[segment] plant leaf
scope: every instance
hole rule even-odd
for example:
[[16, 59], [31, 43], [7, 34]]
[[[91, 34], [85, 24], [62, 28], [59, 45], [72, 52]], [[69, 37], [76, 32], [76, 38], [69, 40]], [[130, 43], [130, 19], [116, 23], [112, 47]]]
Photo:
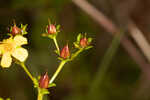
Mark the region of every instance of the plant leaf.
[[77, 37], [77, 42], [80, 42], [81, 37], [82, 39], [82, 34], [80, 32]]
[[56, 84], [54, 83], [50, 83], [48, 86], [49, 88], [52, 87], [56, 87]]

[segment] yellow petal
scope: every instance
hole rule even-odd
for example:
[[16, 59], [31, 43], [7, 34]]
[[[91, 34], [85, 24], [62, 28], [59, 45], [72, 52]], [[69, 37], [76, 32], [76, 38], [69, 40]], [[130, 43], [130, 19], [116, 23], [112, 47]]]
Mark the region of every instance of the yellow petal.
[[3, 43], [12, 43], [13, 41], [12, 37], [11, 37], [7, 39], [5, 39], [1, 42]]
[[27, 38], [24, 37], [20, 35], [16, 35], [14, 38], [14, 42], [15, 42], [17, 46], [21, 46], [22, 45], [27, 44]]
[[0, 56], [2, 53], [3, 49], [3, 45], [1, 43], [0, 45]]
[[10, 53], [4, 53], [2, 56], [1, 62], [1, 66], [4, 68], [6, 68], [10, 67], [11, 63], [12, 63], [12, 59]]
[[22, 62], [24, 62], [28, 56], [28, 51], [26, 49], [19, 47], [21, 48], [17, 48], [13, 51], [15, 52], [12, 52], [12, 56], [18, 60]]

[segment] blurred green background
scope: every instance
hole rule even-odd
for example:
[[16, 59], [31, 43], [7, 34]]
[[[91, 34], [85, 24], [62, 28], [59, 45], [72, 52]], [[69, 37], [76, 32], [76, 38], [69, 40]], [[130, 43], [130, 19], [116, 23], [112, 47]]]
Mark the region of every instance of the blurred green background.
[[[76, 41], [76, 37], [80, 32], [82, 33], [87, 32], [88, 36], [93, 38], [93, 48], [89, 50], [84, 52], [72, 62], [66, 64], [64, 68], [57, 78], [55, 82], [57, 85], [57, 87], [49, 89], [50, 93], [51, 94], [44, 98], [46, 100], [110, 100], [133, 100], [134, 90], [137, 86], [139, 77], [141, 72], [137, 64], [133, 60], [120, 45], [116, 52], [116, 53], [113, 57], [111, 62], [100, 84], [96, 84], [96, 89], [93, 93], [89, 95], [90, 89], [95, 86], [92, 86], [95, 77], [102, 77], [95, 74], [99, 71], [100, 65], [104, 61], [104, 56], [108, 49], [112, 44], [113, 37], [109, 34], [101, 27], [95, 22], [85, 13], [83, 11], [73, 4], [71, 0], [0, 0], [0, 36], [3, 37], [8, 32], [8, 28], [12, 25], [12, 20], [15, 18], [17, 25], [24, 24], [29, 24], [27, 29], [28, 33], [26, 36], [29, 40], [29, 44], [25, 46], [29, 52], [29, 56], [27, 60], [27, 65], [32, 74], [37, 77], [37, 76], [42, 74], [46, 71], [48, 71], [49, 76], [52, 76], [56, 69], [59, 63], [54, 52], [55, 47], [52, 41], [47, 38], [40, 37], [42, 33], [45, 32], [45, 28], [48, 23], [48, 18], [50, 18], [52, 22], [61, 25], [61, 31], [58, 36], [58, 41], [61, 48], [68, 42], [70, 47], [73, 46], [73, 41]], [[0, 68], [0, 97], [6, 98], [9, 97], [13, 100], [36, 100], [37, 91], [33, 87], [31, 80], [26, 75], [20, 66], [14, 64], [8, 69], [4, 69]], [[104, 9], [102, 10], [113, 19], [113, 15], [111, 15], [111, 11]], [[95, 3], [95, 6], [100, 6]]]

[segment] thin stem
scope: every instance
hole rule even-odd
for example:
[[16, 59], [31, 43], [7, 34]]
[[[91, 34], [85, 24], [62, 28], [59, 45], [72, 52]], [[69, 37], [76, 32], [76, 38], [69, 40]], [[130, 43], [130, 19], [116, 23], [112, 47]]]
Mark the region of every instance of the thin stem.
[[29, 77], [33, 82], [35, 85], [35, 80], [31, 73], [29, 72], [25, 64], [23, 62], [19, 64], [21, 65], [21, 66]]
[[60, 50], [57, 42], [56, 37], [54, 37], [53, 40], [55, 44], [57, 50], [60, 55]]
[[56, 71], [52, 77], [49, 83], [53, 83], [53, 82], [58, 75], [62, 69], [64, 65], [67, 61], [63, 60], [63, 62], [62, 60]]
[[40, 89], [38, 89], [38, 96], [37, 100], [43, 100], [43, 96], [45, 95], [42, 94]]
[[74, 59], [77, 55], [83, 51], [83, 49], [79, 49], [75, 54], [73, 54], [70, 60], [62, 60], [59, 66], [58, 67], [58, 68], [52, 77], [49, 83], [53, 83], [53, 82], [58, 75], [62, 69], [65, 63]]
[[73, 60], [76, 56], [80, 55], [78, 54], [80, 53], [84, 50], [82, 48], [80, 49], [75, 53], [72, 55], [71, 60]]

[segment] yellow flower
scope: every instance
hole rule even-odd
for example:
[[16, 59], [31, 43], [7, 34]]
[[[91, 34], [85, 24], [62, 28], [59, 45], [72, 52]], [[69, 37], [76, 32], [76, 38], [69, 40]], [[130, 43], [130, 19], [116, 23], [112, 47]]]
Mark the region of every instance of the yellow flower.
[[9, 38], [4, 40], [0, 43], [0, 55], [2, 56], [1, 61], [1, 65], [3, 68], [7, 68], [10, 67], [10, 66], [12, 62], [12, 57], [13, 57], [19, 61], [22, 62], [24, 62], [28, 56], [28, 51], [20, 46], [23, 46], [21, 45], [27, 44], [27, 39], [24, 37], [20, 35], [16, 35], [14, 38], [12, 37]]

